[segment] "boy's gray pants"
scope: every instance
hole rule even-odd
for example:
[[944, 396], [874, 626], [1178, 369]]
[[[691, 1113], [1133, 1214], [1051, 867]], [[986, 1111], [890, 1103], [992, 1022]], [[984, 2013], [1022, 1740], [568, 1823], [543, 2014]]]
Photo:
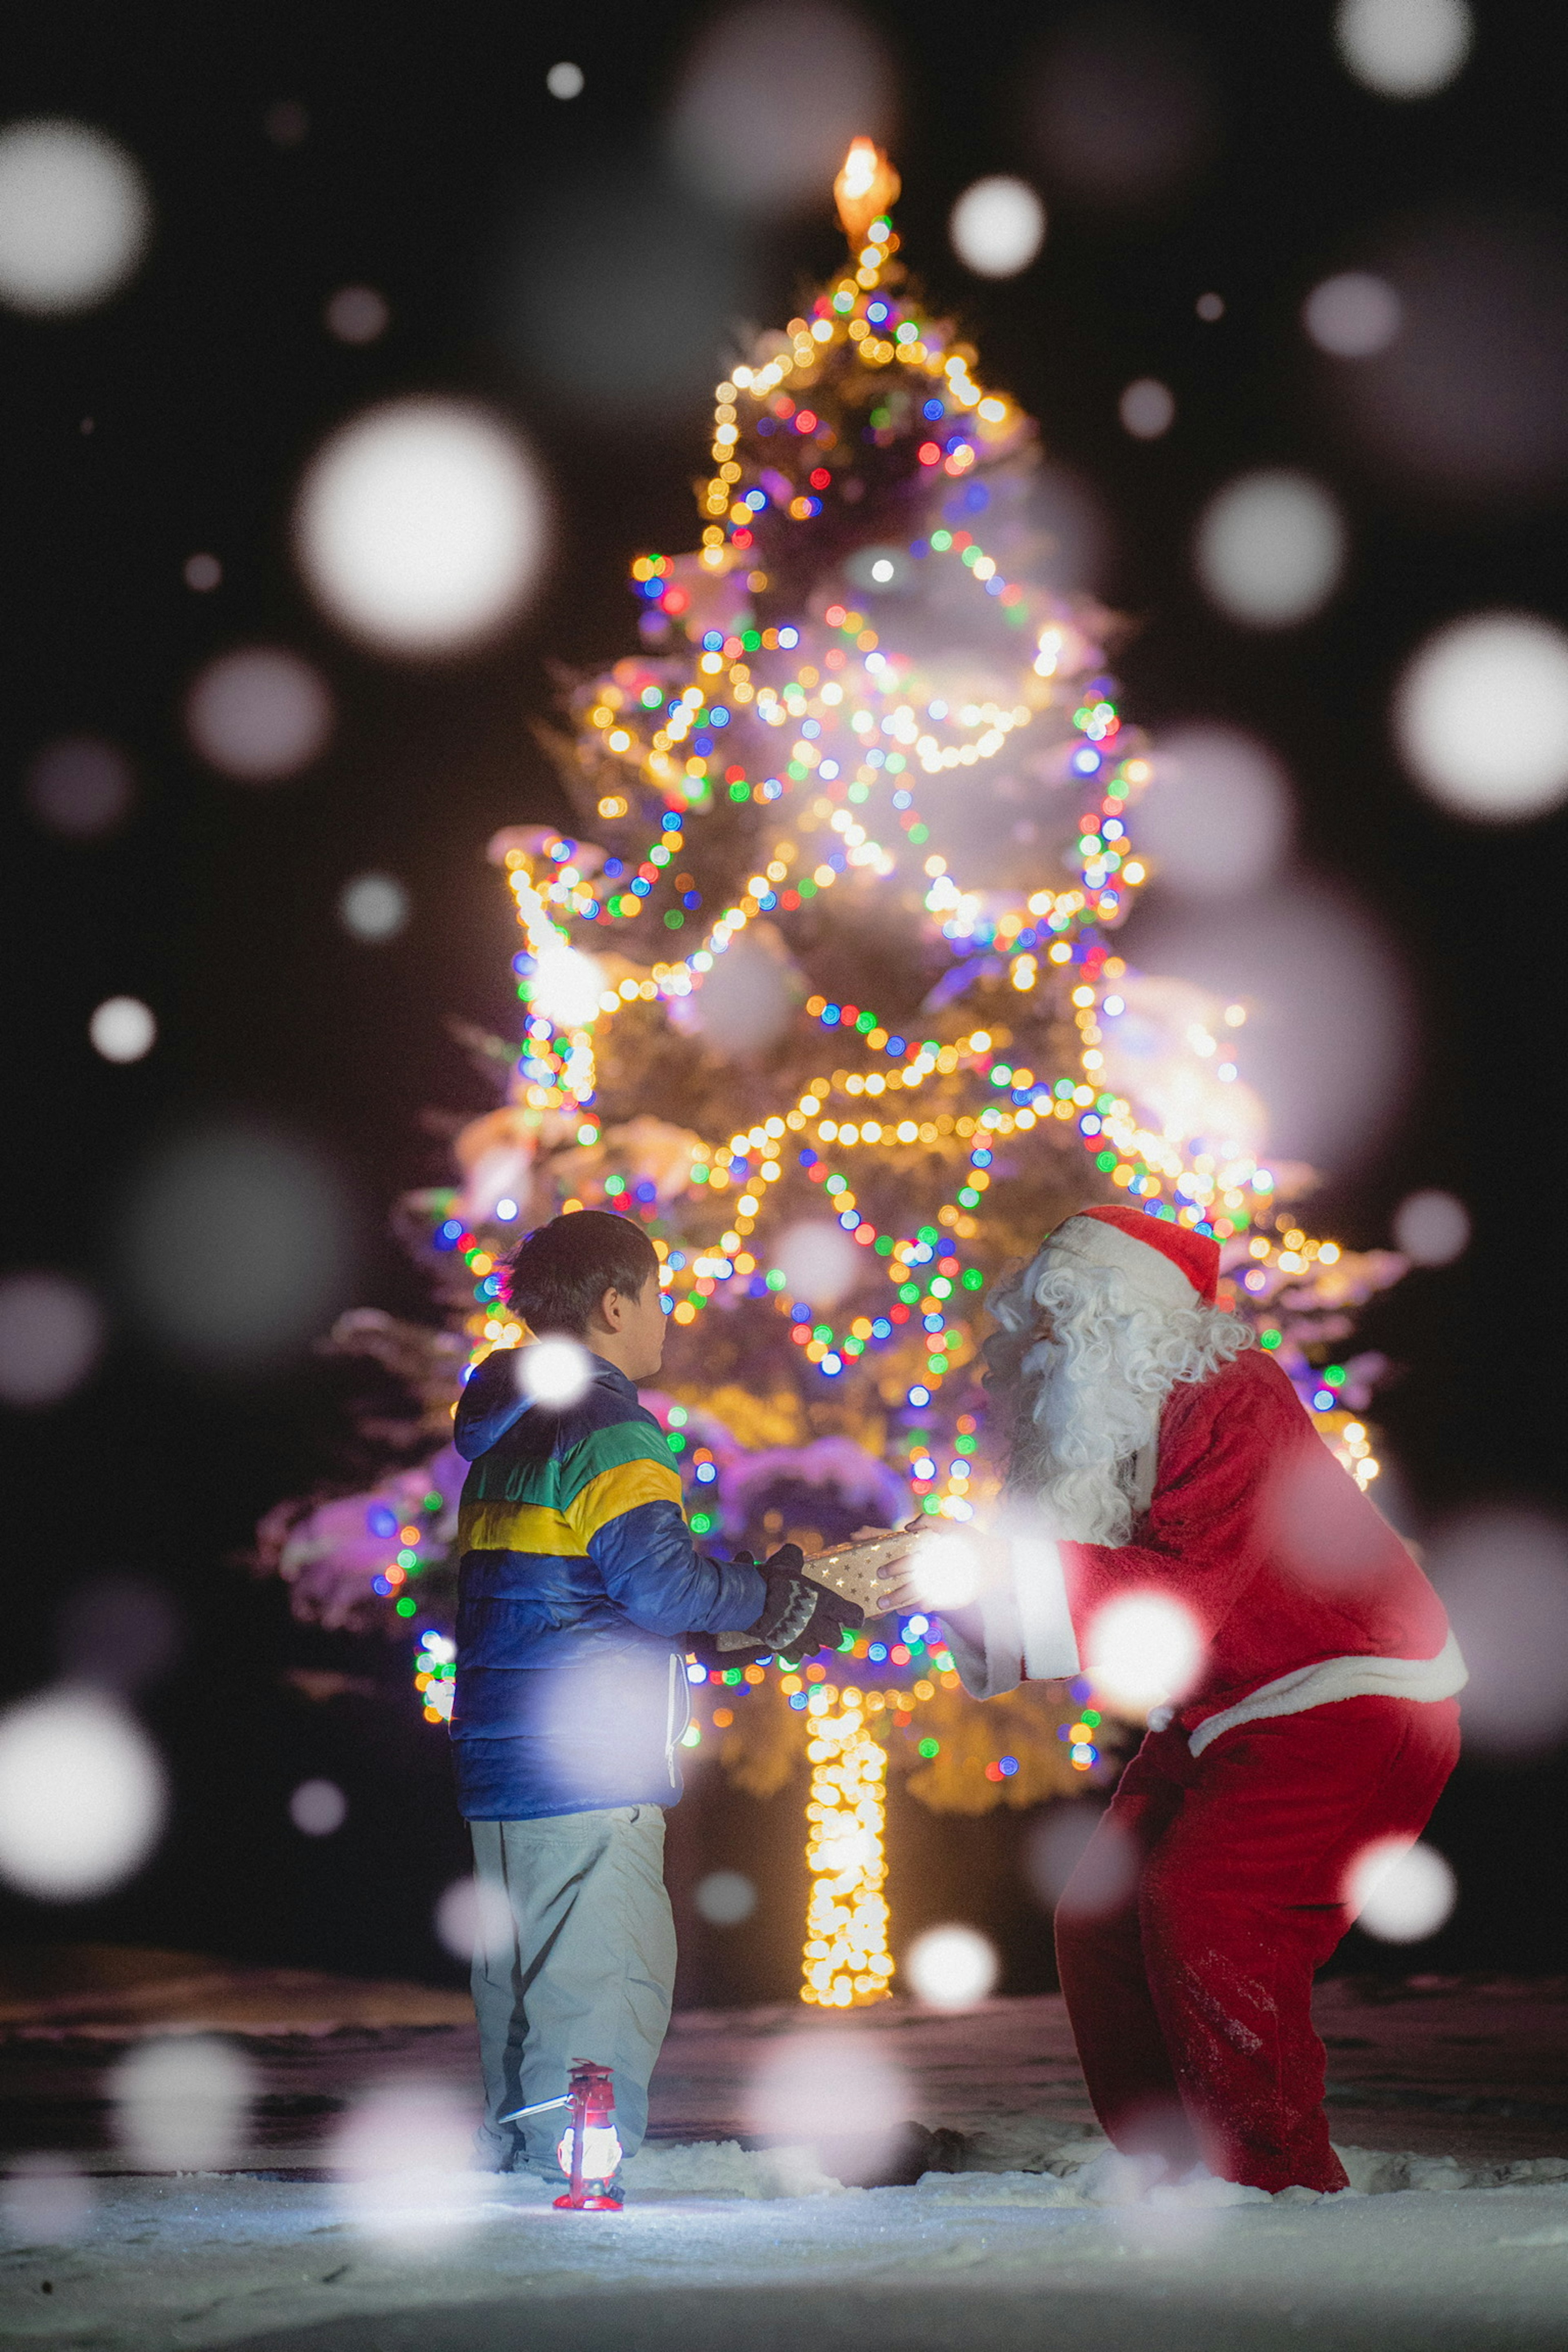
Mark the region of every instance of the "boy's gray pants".
[[617, 2133], [625, 2154], [634, 2153], [646, 2133], [648, 2083], [670, 2020], [676, 1953], [673, 1916], [663, 1876], [664, 1818], [660, 1807], [637, 1805], [528, 1820], [470, 1822], [481, 1903], [472, 1978], [486, 2095], [486, 2116], [476, 2140], [485, 2168], [506, 2171], [515, 2165], [558, 2178], [556, 2149], [569, 2117], [564, 2108], [514, 2125], [498, 2121], [512, 2109], [564, 2094], [572, 2061], [592, 2061], [613, 2068]]

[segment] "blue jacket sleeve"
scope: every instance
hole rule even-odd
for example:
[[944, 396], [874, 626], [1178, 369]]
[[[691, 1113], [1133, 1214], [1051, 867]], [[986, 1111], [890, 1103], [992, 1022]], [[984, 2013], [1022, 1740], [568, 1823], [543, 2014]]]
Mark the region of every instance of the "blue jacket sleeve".
[[688, 1632], [744, 1631], [757, 1621], [766, 1602], [766, 1582], [758, 1569], [740, 1563], [718, 1563], [698, 1553], [678, 1504], [662, 1498], [639, 1504], [610, 1519], [592, 1535], [587, 1547], [612, 1600], [635, 1624], [652, 1633], [674, 1637]]
[[514, 1349], [494, 1351], [476, 1370], [461, 1392], [454, 1426], [454, 1447], [464, 1459], [472, 1462], [489, 1450], [530, 1406], [517, 1380], [517, 1360]]

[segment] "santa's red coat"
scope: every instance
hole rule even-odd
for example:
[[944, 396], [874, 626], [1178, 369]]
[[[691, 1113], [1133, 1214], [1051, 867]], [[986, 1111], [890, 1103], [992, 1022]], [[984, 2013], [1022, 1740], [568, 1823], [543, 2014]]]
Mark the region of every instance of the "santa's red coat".
[[1061, 1550], [1073, 1627], [1084, 1655], [1093, 1648], [1093, 1621], [1105, 1601], [1139, 1591], [1158, 1591], [1192, 1612], [1207, 1646], [1200, 1678], [1184, 1694], [1174, 1720], [1186, 1732], [1276, 1679], [1323, 1661], [1359, 1658], [1413, 1660], [1435, 1657], [1444, 1645], [1448, 1625], [1442, 1605], [1407, 1549], [1323, 1444], [1287, 1377], [1264, 1352], [1249, 1349], [1204, 1381], [1176, 1386], [1161, 1415], [1156, 1491], [1130, 1543], [1116, 1548], [1063, 1542]]

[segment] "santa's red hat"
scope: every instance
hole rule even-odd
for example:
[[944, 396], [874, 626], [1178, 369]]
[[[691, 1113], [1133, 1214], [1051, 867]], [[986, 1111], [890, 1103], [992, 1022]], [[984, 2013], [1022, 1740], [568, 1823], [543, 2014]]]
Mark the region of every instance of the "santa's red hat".
[[1086, 1263], [1120, 1271], [1141, 1293], [1163, 1305], [1190, 1307], [1198, 1301], [1214, 1305], [1220, 1265], [1220, 1248], [1213, 1238], [1131, 1208], [1113, 1205], [1088, 1208], [1067, 1219], [1050, 1234], [1046, 1247], [1062, 1250]]

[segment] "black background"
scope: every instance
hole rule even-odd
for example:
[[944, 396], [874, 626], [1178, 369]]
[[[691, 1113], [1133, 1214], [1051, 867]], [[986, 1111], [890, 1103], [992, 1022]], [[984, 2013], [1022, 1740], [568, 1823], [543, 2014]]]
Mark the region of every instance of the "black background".
[[[56, 4], [8, 17], [0, 111], [99, 122], [141, 159], [159, 215], [151, 259], [126, 295], [81, 320], [0, 320], [0, 550], [8, 893], [5, 1261], [73, 1269], [113, 1292], [116, 1204], [147, 1150], [212, 1109], [252, 1111], [327, 1151], [360, 1208], [360, 1252], [342, 1297], [413, 1313], [425, 1302], [382, 1227], [393, 1194], [444, 1172], [423, 1111], [487, 1107], [444, 1020], [506, 1021], [510, 926], [482, 845], [495, 826], [562, 813], [530, 725], [551, 708], [551, 663], [598, 667], [633, 642], [624, 564], [639, 548], [691, 545], [713, 352], [697, 353], [689, 406], [595, 423], [517, 358], [504, 332], [507, 255], [562, 185], [601, 165], [657, 187], [656, 124], [699, 11], [639, 7]], [[1302, 295], [1404, 209], [1450, 200], [1564, 209], [1565, 57], [1546, 8], [1488, 0], [1472, 62], [1449, 92], [1405, 107], [1359, 90], [1333, 59], [1327, 7], [1260, 10], [1239, 0], [1164, 9], [1207, 60], [1218, 134], [1208, 171], [1166, 212], [1120, 224], [1056, 203], [1042, 259], [1013, 282], [971, 278], [946, 243], [952, 200], [984, 172], [1036, 171], [1019, 95], [1057, 9], [974, 0], [965, 8], [872, 8], [900, 72], [901, 232], [938, 306], [961, 309], [979, 343], [981, 378], [1015, 391], [1112, 518], [1100, 591], [1137, 625], [1118, 663], [1135, 719], [1231, 718], [1277, 744], [1299, 782], [1302, 854], [1377, 910], [1415, 975], [1423, 1055], [1398, 1132], [1327, 1179], [1313, 1227], [1376, 1244], [1406, 1192], [1437, 1183], [1471, 1205], [1476, 1239], [1456, 1267], [1410, 1276], [1364, 1326], [1401, 1368], [1376, 1414], [1422, 1522], [1479, 1497], [1550, 1500], [1562, 1474], [1562, 818], [1485, 832], [1445, 819], [1401, 776], [1386, 734], [1388, 685], [1411, 646], [1449, 614], [1501, 604], [1565, 616], [1560, 503], [1455, 512], [1393, 492], [1338, 439], [1297, 320]], [[183, 1370], [120, 1319], [101, 1371], [67, 1405], [5, 1422], [5, 1689], [18, 1695], [54, 1675], [59, 1603], [84, 1581], [129, 1569], [174, 1594], [186, 1627], [181, 1658], [143, 1699], [176, 1781], [173, 1828], [152, 1864], [113, 1899], [64, 1909], [6, 1901], [0, 1929], [26, 1939], [93, 1936], [392, 1974], [455, 1975], [429, 1932], [434, 1895], [465, 1866], [442, 1738], [415, 1717], [402, 1655], [290, 1627], [281, 1594], [233, 1565], [262, 1510], [334, 1468], [342, 1382], [307, 1357], [243, 1382]], [[530, 619], [483, 658], [434, 671], [374, 663], [329, 635], [293, 579], [286, 538], [290, 488], [324, 431], [374, 396], [423, 388], [477, 391], [518, 419], [552, 475], [560, 519], [554, 567]], [[1419, 1966], [1561, 1969], [1568, 1774], [1554, 1761], [1506, 1772], [1462, 1766], [1432, 1831], [1461, 1874], [1460, 1908]], [[1203, 499], [1242, 465], [1278, 461], [1321, 469], [1346, 504], [1356, 550], [1347, 586], [1317, 622], [1266, 638], [1222, 622], [1192, 584], [1187, 547]], [[798, 1790], [758, 1811], [700, 1772], [672, 1827], [672, 1884], [737, 1863], [763, 1879], [758, 1919], [729, 1937], [685, 1919], [684, 1998], [734, 2000], [790, 1993], [803, 1890]], [[333, 751], [303, 780], [256, 791], [207, 773], [183, 746], [180, 697], [208, 653], [254, 637], [298, 645], [330, 675], [342, 713]], [[1016, 1818], [941, 1823], [899, 1798], [891, 1816], [896, 1945], [929, 1918], [968, 1916], [998, 1936], [1012, 1991], [1051, 1982], [1046, 1923], [1022, 1886]], [[41, 741], [99, 730], [132, 751], [141, 796], [125, 831], [99, 845], [51, 839], [26, 814], [20, 781]], [[816, 217], [749, 233], [737, 262], [751, 321], [780, 321], [837, 249], [825, 203]], [[389, 946], [354, 944], [332, 912], [343, 880], [370, 866], [404, 877], [414, 916]], [[156, 1007], [162, 1037], [146, 1063], [107, 1066], [86, 1040], [91, 1008], [123, 991]], [[393, 324], [368, 349], [344, 348], [320, 324], [326, 297], [360, 280], [385, 291]], [[1147, 373], [1173, 385], [1179, 420], [1164, 440], [1134, 443], [1116, 420], [1122, 386]], [[348, 1827], [315, 1844], [288, 1825], [287, 1791], [321, 1771], [350, 1794]], [[300, 1663], [385, 1681], [391, 1696], [309, 1704], [281, 1678]], [[193, 595], [181, 568], [196, 549], [223, 560], [222, 589]], [[583, 66], [584, 95], [559, 104], [543, 78], [561, 56]], [[308, 134], [282, 145], [263, 126], [279, 100], [306, 109]], [[1212, 287], [1228, 307], [1212, 326], [1193, 307]]]

